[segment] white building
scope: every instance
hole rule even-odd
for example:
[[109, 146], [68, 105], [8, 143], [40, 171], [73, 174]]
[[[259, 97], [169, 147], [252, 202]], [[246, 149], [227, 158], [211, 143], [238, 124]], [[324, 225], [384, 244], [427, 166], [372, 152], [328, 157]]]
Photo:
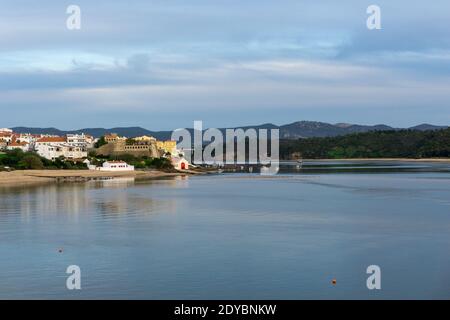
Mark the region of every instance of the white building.
[[8, 128], [0, 128], [0, 132], [10, 133], [14, 133], [12, 132], [14, 131]]
[[[8, 132], [0, 132], [0, 141], [5, 149], [9, 150], [20, 149], [24, 151], [28, 151], [33, 150], [35, 141], [38, 139], [38, 136], [30, 134], [21, 134]], [[6, 146], [3, 145], [6, 143]], [[0, 129], [3, 130], [5, 129]]]
[[134, 171], [134, 166], [129, 165], [125, 162], [121, 161], [106, 161], [100, 169], [102, 171]]
[[86, 148], [92, 148], [94, 143], [94, 139], [92, 136], [83, 134], [82, 132], [81, 134], [67, 134], [66, 137], [66, 142], [71, 145]]
[[106, 171], [134, 171], [134, 166], [130, 165], [123, 161], [107, 161], [103, 163], [102, 167], [97, 167], [93, 165], [90, 165], [90, 164], [89, 160], [85, 160], [84, 163], [86, 163], [89, 169], [89, 170]]
[[173, 165], [175, 169], [180, 170], [188, 170], [189, 168], [189, 162], [184, 158], [176, 157], [172, 157], [171, 159], [172, 165]]
[[30, 151], [30, 147], [29, 143], [25, 142], [15, 141], [13, 141], [6, 146], [6, 150], [12, 150], [19, 149], [25, 152], [26, 152]]
[[37, 153], [41, 156], [47, 159], [52, 160], [62, 157], [66, 159], [81, 159], [87, 157], [87, 148], [69, 144], [66, 142], [66, 138], [58, 137], [45, 137], [36, 141], [34, 147]]
[[52, 160], [62, 157], [62, 158], [71, 160], [78, 159], [87, 158], [87, 150], [81, 147], [72, 146], [67, 144], [53, 144], [51, 145], [39, 145], [36, 149], [37, 153], [41, 156], [47, 159]]
[[2, 141], [6, 143], [10, 143], [13, 137], [13, 134], [9, 132], [1, 132], [0, 130], [0, 141]]
[[41, 138], [40, 135], [29, 134], [25, 134], [21, 133], [22, 134], [14, 134], [14, 136], [13, 141], [14, 139], [18, 142], [26, 142], [29, 146], [29, 150], [33, 150], [35, 145], [36, 141]]
[[46, 136], [37, 140], [35, 144], [36, 149], [41, 146], [49, 146], [57, 144], [65, 143], [67, 142], [66, 138], [57, 136]]

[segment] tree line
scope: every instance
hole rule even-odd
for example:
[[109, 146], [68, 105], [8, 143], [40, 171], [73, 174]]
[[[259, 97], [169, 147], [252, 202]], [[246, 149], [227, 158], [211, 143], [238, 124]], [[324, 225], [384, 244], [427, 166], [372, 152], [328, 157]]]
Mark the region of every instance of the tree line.
[[19, 149], [15, 149], [13, 150], [0, 153], [0, 170], [4, 170], [5, 167], [12, 169], [22, 170], [26, 170], [33, 169], [31, 170], [50, 169], [87, 169], [86, 164], [80, 162], [66, 161], [62, 158], [58, 158], [53, 161], [40, 156], [34, 152], [25, 152]]
[[[6, 170], [6, 168], [17, 170], [29, 170], [52, 169], [88, 169], [85, 163], [78, 161], [67, 160], [62, 157], [54, 160], [50, 160], [40, 156], [34, 152], [25, 152], [19, 149], [13, 149], [15, 150], [0, 152], [0, 171]], [[103, 162], [111, 160], [121, 160], [133, 165], [138, 169], [144, 169], [148, 168], [164, 170], [174, 170], [170, 160], [166, 158], [160, 158], [138, 157], [128, 154], [104, 157], [96, 156], [94, 152], [90, 152], [88, 159], [89, 158], [92, 164], [101, 166]]]
[[292, 159], [295, 155], [299, 155], [303, 158], [308, 159], [314, 159], [329, 158], [333, 159], [344, 158], [431, 158], [450, 157], [450, 128], [442, 130], [418, 131], [419, 130], [381, 131], [374, 131], [363, 133], [352, 134], [343, 136], [320, 138], [312, 138], [293, 140], [280, 140], [280, 157], [283, 159]]

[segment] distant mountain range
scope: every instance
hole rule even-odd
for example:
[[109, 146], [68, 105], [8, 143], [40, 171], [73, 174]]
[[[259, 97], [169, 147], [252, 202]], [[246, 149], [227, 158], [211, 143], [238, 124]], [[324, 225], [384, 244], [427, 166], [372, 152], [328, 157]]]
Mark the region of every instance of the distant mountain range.
[[164, 139], [166, 140], [170, 138], [172, 131], [159, 131], [155, 132], [139, 127], [121, 127], [105, 129], [106, 128], [87, 128], [75, 130], [70, 130], [66, 131], [51, 127], [52, 128], [43, 128], [21, 127], [14, 127], [10, 128], [15, 132], [20, 133], [42, 134], [46, 134], [57, 135], [62, 136], [68, 134], [76, 134], [82, 133], [89, 134], [95, 137], [100, 137], [109, 133], [115, 133], [121, 136], [132, 137], [142, 136], [144, 135], [153, 136], [158, 139]]
[[[259, 129], [274, 129], [278, 128], [280, 131], [280, 138], [287, 139], [293, 139], [315, 137], [330, 137], [344, 135], [354, 133], [359, 133], [371, 131], [400, 130], [404, 129], [424, 131], [429, 130], [437, 130], [449, 128], [447, 126], [437, 126], [429, 124], [421, 124], [413, 127], [405, 128], [395, 128], [382, 124], [370, 126], [371, 125], [362, 125], [342, 123], [332, 124], [322, 122], [308, 121], [300, 121], [280, 126], [269, 123], [254, 126], [238, 127], [244, 129], [252, 128]], [[172, 131], [152, 131], [139, 127], [121, 127], [105, 129], [106, 128], [87, 128], [76, 130], [66, 131], [53, 128], [41, 128], [19, 127], [10, 128], [15, 132], [22, 133], [64, 135], [78, 133], [84, 133], [89, 134], [95, 137], [99, 137], [109, 133], [116, 133], [122, 136], [133, 137], [147, 135], [152, 136], [160, 140], [168, 140], [171, 136]]]

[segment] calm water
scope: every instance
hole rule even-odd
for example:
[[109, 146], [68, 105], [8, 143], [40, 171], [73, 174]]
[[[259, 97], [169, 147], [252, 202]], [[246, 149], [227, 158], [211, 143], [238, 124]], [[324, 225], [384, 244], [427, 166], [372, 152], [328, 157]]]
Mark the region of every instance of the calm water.
[[[141, 182], [123, 180], [80, 184], [62, 184], [20, 189], [0, 189], [0, 298], [47, 298], [228, 299], [248, 299], [361, 298], [365, 299], [394, 298], [450, 298], [450, 168], [445, 165], [416, 164], [326, 163], [309, 163], [304, 169], [285, 168], [280, 176], [263, 178], [255, 174], [232, 174]], [[374, 263], [382, 268], [382, 291], [369, 291], [366, 287], [366, 267]], [[82, 291], [68, 291], [65, 286], [67, 265], [80, 265], [82, 278]], [[337, 286], [330, 285], [333, 278], [337, 279]]]

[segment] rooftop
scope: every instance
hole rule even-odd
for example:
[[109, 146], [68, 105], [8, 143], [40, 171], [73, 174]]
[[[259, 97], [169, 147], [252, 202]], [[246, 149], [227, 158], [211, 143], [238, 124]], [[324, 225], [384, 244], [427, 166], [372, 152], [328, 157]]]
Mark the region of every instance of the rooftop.
[[66, 138], [62, 137], [44, 137], [36, 141], [41, 143], [52, 142], [66, 142]]

